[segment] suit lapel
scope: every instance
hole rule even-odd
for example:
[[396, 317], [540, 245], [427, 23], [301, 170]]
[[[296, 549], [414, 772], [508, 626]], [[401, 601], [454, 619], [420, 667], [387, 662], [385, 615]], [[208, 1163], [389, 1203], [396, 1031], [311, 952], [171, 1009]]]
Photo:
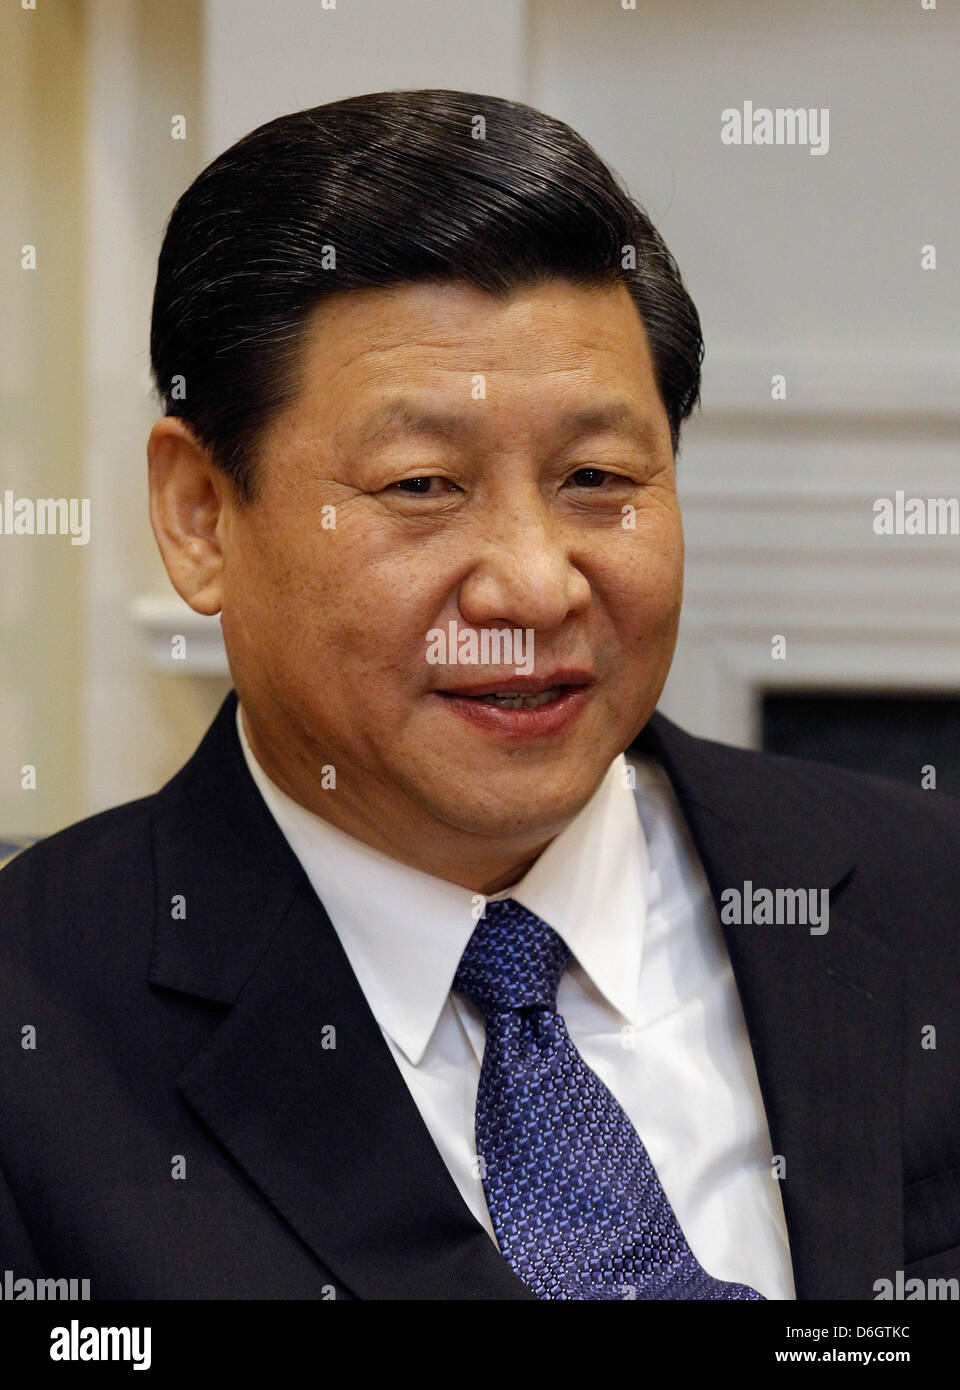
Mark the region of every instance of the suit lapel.
[[873, 1298], [873, 1281], [901, 1267], [903, 1255], [900, 1084], [902, 1041], [900, 964], [868, 930], [889, 908], [874, 899], [863, 871], [858, 869], [853, 827], [833, 818], [820, 786], [800, 764], [772, 761], [689, 736], [656, 714], [635, 746], [659, 757], [670, 777], [707, 874], [718, 910], [726, 888], [829, 888], [829, 932], [813, 936], [806, 925], [723, 925], [757, 1068], [774, 1151], [786, 1161], [781, 1188], [799, 1299]]
[[[229, 1011], [202, 1052], [187, 1066], [177, 1082], [181, 1094], [278, 1212], [341, 1282], [358, 1298], [489, 1299], [533, 1298], [466, 1207], [427, 1130], [356, 981], [330, 920], [248, 775], [234, 726], [236, 695], [231, 693], [193, 759], [158, 795], [153, 813], [157, 886], [157, 928], [151, 982], [229, 1005]], [[186, 917], [171, 916], [171, 899], [185, 898]]]

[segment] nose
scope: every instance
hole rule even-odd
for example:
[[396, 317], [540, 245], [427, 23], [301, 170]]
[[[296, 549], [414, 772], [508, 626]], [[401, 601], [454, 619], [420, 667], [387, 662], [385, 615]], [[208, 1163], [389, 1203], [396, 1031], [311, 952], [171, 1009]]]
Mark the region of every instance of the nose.
[[567, 619], [585, 611], [591, 596], [589, 581], [571, 557], [570, 537], [540, 496], [522, 503], [514, 497], [508, 507], [501, 507], [483, 519], [484, 540], [478, 550], [478, 559], [461, 584], [458, 599], [462, 619], [474, 627], [506, 626], [543, 632], [559, 628]]

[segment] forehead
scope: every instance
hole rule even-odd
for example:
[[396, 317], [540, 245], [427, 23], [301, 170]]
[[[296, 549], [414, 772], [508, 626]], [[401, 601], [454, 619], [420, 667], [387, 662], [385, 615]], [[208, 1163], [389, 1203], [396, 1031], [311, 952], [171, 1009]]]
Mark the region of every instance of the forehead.
[[663, 416], [644, 326], [625, 286], [597, 288], [552, 281], [498, 296], [457, 283], [419, 284], [336, 294], [318, 305], [306, 322], [300, 370], [301, 390], [294, 409], [306, 427], [317, 427], [324, 418], [340, 436], [362, 443], [388, 432], [410, 432], [425, 423], [428, 401], [441, 430], [446, 407], [454, 430], [454, 411], [480, 399], [491, 409], [478, 413], [488, 418], [515, 405], [552, 416], [595, 413], [597, 427], [628, 426], [642, 416]]

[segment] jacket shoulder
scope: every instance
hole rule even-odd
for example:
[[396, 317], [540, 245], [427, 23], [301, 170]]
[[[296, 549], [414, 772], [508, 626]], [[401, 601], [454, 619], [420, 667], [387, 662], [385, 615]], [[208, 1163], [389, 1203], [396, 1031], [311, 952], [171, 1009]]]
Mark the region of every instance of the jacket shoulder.
[[108, 809], [81, 820], [21, 850], [0, 871], [0, 935], [5, 936], [23, 920], [25, 915], [75, 916], [82, 913], [86, 902], [102, 902], [122, 889], [125, 880], [143, 880], [144, 864], [149, 862], [148, 826], [155, 796], [149, 796]]
[[930, 838], [940, 842], [960, 836], [960, 799], [947, 793], [819, 761], [731, 745], [689, 733], [657, 713], [635, 747], [639, 751], [654, 751], [675, 764], [679, 758], [686, 767], [698, 766], [697, 786], [720, 790], [728, 804], [739, 800], [776, 811], [790, 804], [820, 825], [824, 834], [842, 826], [844, 833], [863, 843], [894, 842], [902, 848], [904, 842]]

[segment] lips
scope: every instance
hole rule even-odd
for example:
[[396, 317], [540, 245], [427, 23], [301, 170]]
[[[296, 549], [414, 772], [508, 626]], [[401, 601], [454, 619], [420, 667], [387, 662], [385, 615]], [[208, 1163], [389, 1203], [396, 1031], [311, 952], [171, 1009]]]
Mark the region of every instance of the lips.
[[543, 677], [509, 677], [446, 690], [434, 690], [431, 695], [449, 714], [484, 738], [529, 743], [562, 736], [567, 733], [581, 716], [591, 697], [595, 679], [589, 671], [559, 671]]

